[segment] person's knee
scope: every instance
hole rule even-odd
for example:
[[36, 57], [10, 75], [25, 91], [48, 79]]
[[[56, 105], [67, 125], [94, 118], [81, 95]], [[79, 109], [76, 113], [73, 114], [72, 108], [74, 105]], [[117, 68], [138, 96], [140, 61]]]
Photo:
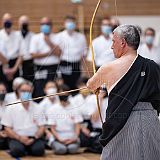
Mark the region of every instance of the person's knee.
[[25, 156], [25, 148], [18, 146], [14, 145], [16, 146], [10, 148], [10, 154], [14, 157], [21, 157]]
[[8, 149], [8, 143], [7, 139], [3, 138], [0, 138], [0, 150], [3, 150]]
[[79, 149], [79, 145], [77, 144], [72, 144], [68, 145], [67, 149], [68, 147], [68, 153], [73, 154], [77, 153], [78, 149]]
[[63, 145], [59, 146], [61, 145], [57, 146], [53, 146], [54, 153], [60, 155], [66, 154], [67, 152], [67, 147], [65, 146], [61, 146]]
[[39, 145], [32, 146], [31, 150], [31, 154], [34, 156], [43, 156], [45, 153], [45, 145], [42, 143], [37, 144]]

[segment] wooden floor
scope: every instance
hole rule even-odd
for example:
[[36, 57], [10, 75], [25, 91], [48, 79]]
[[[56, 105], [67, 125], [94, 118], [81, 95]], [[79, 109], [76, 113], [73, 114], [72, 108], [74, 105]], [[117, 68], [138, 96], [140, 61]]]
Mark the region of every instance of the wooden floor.
[[[49, 151], [47, 151], [45, 156], [43, 157], [38, 158], [32, 157], [19, 158], [21, 159], [19, 160], [98, 160], [100, 159], [100, 155], [96, 154], [87, 153], [83, 153], [80, 151], [81, 152], [75, 155], [66, 155], [62, 156], [54, 155], [53, 152]], [[7, 152], [1, 151], [0, 152], [0, 160], [14, 160], [16, 159], [12, 158], [11, 157]]]

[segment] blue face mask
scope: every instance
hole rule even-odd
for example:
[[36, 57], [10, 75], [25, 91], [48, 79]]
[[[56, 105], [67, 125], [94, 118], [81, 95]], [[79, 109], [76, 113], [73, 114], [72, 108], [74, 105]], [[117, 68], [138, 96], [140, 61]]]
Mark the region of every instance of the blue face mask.
[[40, 30], [40, 31], [45, 34], [49, 34], [51, 30], [51, 29], [50, 25], [45, 24], [41, 25]]
[[110, 35], [112, 32], [112, 27], [107, 25], [102, 25], [101, 28], [102, 33], [105, 35]]
[[65, 28], [68, 30], [75, 30], [76, 26], [77, 25], [73, 22], [66, 22], [65, 24]]
[[154, 36], [146, 36], [145, 39], [146, 44], [151, 45], [153, 44], [154, 40]]
[[22, 101], [26, 101], [32, 98], [32, 94], [33, 93], [29, 92], [25, 91], [27, 92], [21, 92], [20, 94], [20, 98]]

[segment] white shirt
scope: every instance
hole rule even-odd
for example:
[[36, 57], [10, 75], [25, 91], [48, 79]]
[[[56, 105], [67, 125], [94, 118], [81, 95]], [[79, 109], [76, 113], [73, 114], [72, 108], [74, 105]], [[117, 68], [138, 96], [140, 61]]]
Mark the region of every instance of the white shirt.
[[[100, 67], [102, 65], [108, 63], [106, 62], [110, 62], [114, 60], [115, 60], [114, 54], [111, 48], [112, 43], [112, 39], [111, 38], [107, 39], [102, 35], [100, 35], [100, 36], [94, 39], [93, 42], [93, 47], [94, 51], [95, 59], [96, 66]], [[90, 48], [87, 58], [88, 61], [92, 61], [92, 55], [91, 50]]]
[[[100, 108], [101, 106], [100, 111], [101, 109], [101, 114], [103, 122], [105, 121], [106, 114], [106, 110], [108, 106], [108, 98], [104, 98], [102, 102]], [[102, 128], [102, 123], [100, 117], [99, 117], [97, 121], [91, 121], [93, 128]], [[92, 114], [97, 111], [97, 106], [92, 110]]]
[[5, 97], [5, 99], [7, 102], [7, 104], [16, 102], [17, 101], [18, 101], [17, 97], [15, 92], [9, 92], [11, 93], [7, 93]]
[[[36, 53], [43, 54], [51, 51], [51, 49], [45, 41], [44, 36], [44, 34], [43, 33], [39, 33], [35, 35], [34, 35], [32, 39], [31, 38], [31, 43], [29, 51], [31, 53]], [[40, 58], [34, 59], [34, 63], [37, 65], [42, 65], [46, 66], [51, 65], [58, 64], [60, 60], [59, 57], [55, 56], [52, 53], [52, 55], [42, 58]], [[57, 38], [56, 34], [50, 34], [49, 37], [52, 43], [57, 44], [58, 42], [57, 43]]]
[[[4, 42], [2, 41], [0, 41], [0, 54], [2, 54], [7, 60], [7, 55], [6, 57], [7, 52], [5, 48]], [[0, 65], [2, 65], [2, 62], [0, 60]]]
[[144, 57], [155, 61], [156, 63], [160, 65], [160, 47], [153, 46], [150, 50], [145, 43], [144, 44], [140, 46], [138, 50], [138, 54], [139, 54]]
[[20, 43], [20, 39], [16, 31], [13, 31], [8, 35], [4, 29], [3, 28], [0, 32], [0, 41], [3, 41], [5, 50], [6, 52], [6, 57], [9, 61], [10, 60], [17, 58], [19, 55]]
[[47, 117], [47, 113], [49, 112], [47, 112], [49, 109], [54, 107], [58, 105], [56, 104], [59, 103], [59, 99], [58, 96], [55, 96], [55, 98], [56, 98], [54, 103], [51, 102], [48, 97], [44, 98], [40, 103], [41, 104], [39, 104], [42, 109], [43, 112], [46, 117]]
[[60, 40], [58, 40], [62, 51], [61, 60], [69, 62], [76, 62], [80, 61], [82, 57], [86, 55], [87, 51], [87, 45], [85, 36], [81, 33], [77, 32], [73, 32], [72, 36], [71, 34], [70, 36], [66, 30], [65, 30], [59, 33], [58, 34], [58, 39]]
[[10, 127], [18, 134], [22, 136], [34, 136], [38, 129], [38, 126], [41, 126], [45, 124], [45, 119], [41, 110], [37, 104], [33, 102], [30, 102], [30, 105], [28, 110], [25, 109], [22, 105], [23, 104], [17, 104], [13, 106], [9, 106], [6, 110], [1, 122], [4, 126]]
[[28, 32], [26, 36], [24, 38], [22, 35], [21, 31], [17, 31], [17, 33], [20, 39], [20, 52], [19, 50], [21, 56], [22, 55], [23, 56], [23, 60], [30, 60], [31, 58], [31, 54], [29, 53], [29, 49], [31, 41], [32, 36], [33, 38], [34, 33], [32, 32]]
[[75, 124], [78, 123], [82, 122], [82, 120], [81, 116], [72, 111], [72, 108], [69, 106], [64, 107], [59, 104], [57, 106], [48, 110], [48, 125], [54, 125], [56, 126], [56, 130], [60, 139], [76, 138], [75, 128]]
[[75, 96], [70, 98], [71, 99], [69, 99], [72, 106], [72, 110], [79, 113], [83, 118], [84, 119], [90, 119], [91, 114], [92, 116], [93, 110], [97, 105], [96, 102], [96, 96], [92, 94], [93, 95], [88, 95], [88, 96], [84, 98], [81, 94], [79, 94]]

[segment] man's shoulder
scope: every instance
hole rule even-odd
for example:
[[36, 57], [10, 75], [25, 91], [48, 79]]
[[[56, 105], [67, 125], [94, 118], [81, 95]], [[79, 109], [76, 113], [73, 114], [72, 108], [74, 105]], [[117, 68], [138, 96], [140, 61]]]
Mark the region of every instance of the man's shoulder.
[[76, 31], [74, 32], [74, 36], [78, 38], [78, 39], [85, 40], [85, 35], [83, 33]]
[[[15, 112], [17, 112], [21, 110], [22, 106], [22, 104], [20, 103], [16, 104], [15, 104], [8, 106], [6, 106], [6, 111], [12, 113], [10, 114], [15, 114]], [[17, 102], [18, 102], [18, 101], [17, 100]]]
[[32, 38], [38, 40], [40, 40], [43, 35], [42, 33], [37, 33], [35, 34], [34, 34]]

